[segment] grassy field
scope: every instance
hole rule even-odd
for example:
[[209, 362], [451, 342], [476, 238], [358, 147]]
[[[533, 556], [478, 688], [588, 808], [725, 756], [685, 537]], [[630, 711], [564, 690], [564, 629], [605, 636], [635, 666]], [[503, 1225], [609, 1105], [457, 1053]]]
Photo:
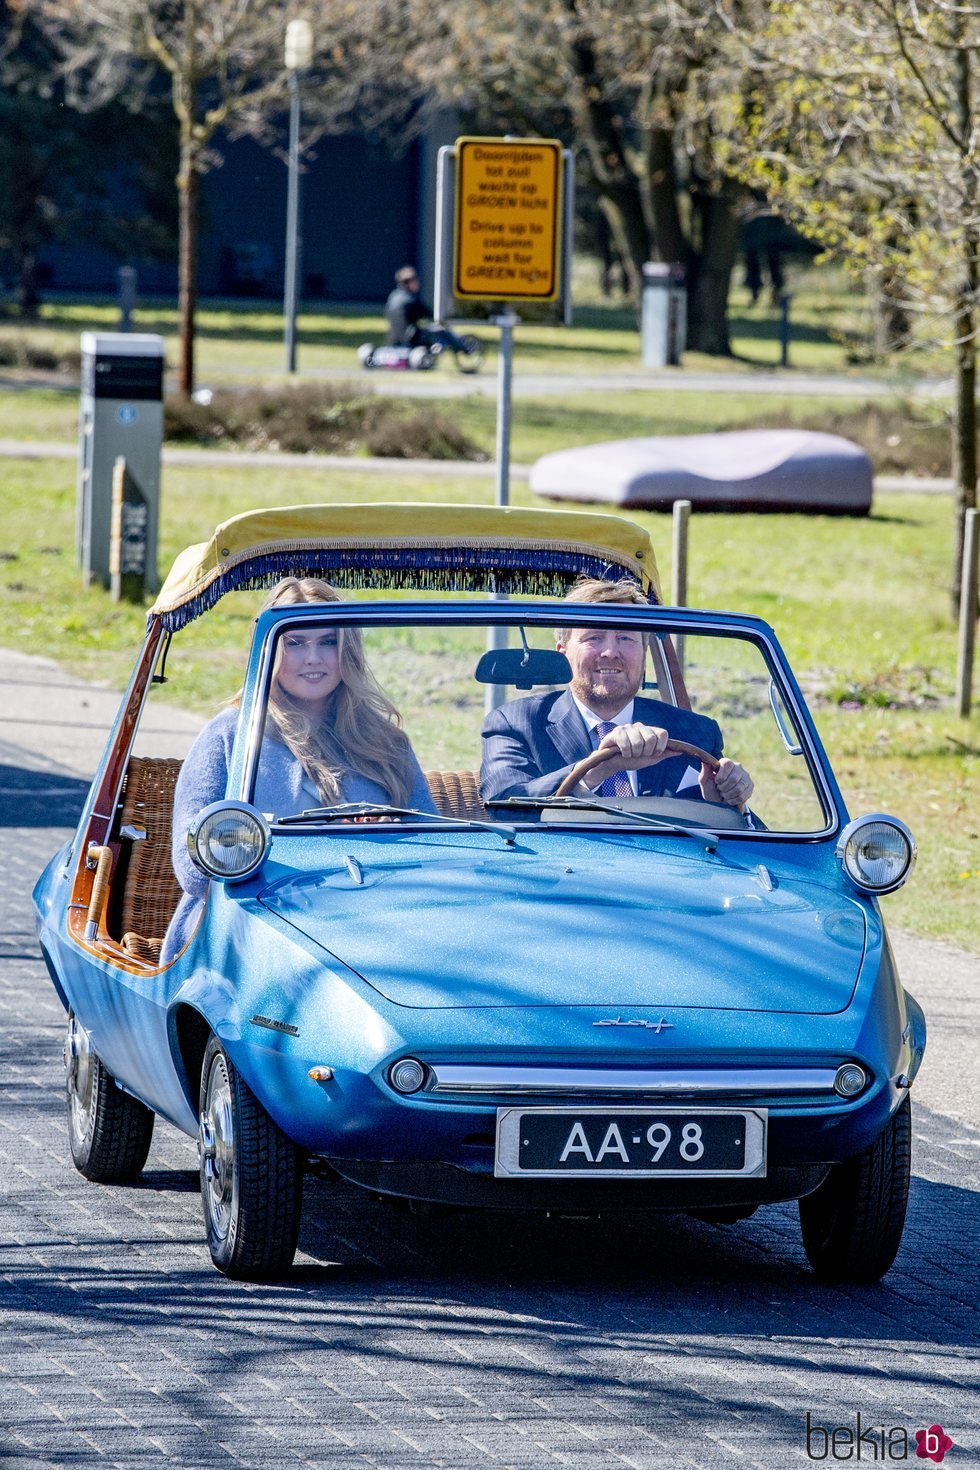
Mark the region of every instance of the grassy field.
[[[878, 473], [949, 474], [950, 435], [942, 405], [934, 402], [910, 404], [898, 396], [870, 403], [857, 398], [755, 394], [745, 391], [703, 394], [660, 387], [648, 392], [572, 392], [556, 397], [518, 397], [513, 402], [511, 455], [516, 464], [531, 464], [541, 455], [559, 449], [622, 438], [702, 432], [751, 427], [802, 427], [842, 434], [865, 447]], [[78, 398], [76, 390], [22, 385], [0, 391], [0, 439], [72, 443], [77, 437]], [[453, 423], [491, 458], [495, 452], [496, 405], [493, 399], [473, 394], [460, 399], [385, 401], [398, 414], [437, 414]], [[333, 447], [327, 442], [316, 447], [328, 451]]]
[[[883, 372], [900, 383], [921, 371], [949, 371], [949, 364], [934, 352], [907, 354], [883, 371], [869, 365], [867, 350], [871, 323], [863, 295], [838, 271], [811, 266], [792, 268], [787, 285], [792, 294], [790, 363], [794, 370], [852, 375]], [[640, 341], [633, 306], [600, 298], [592, 265], [583, 261], [577, 273], [574, 324], [570, 329], [523, 323], [516, 333], [518, 371], [573, 372], [639, 369]], [[198, 315], [197, 370], [200, 384], [247, 379], [276, 379], [284, 373], [283, 322], [279, 304], [203, 301]], [[300, 314], [299, 365], [304, 374], [357, 370], [356, 349], [362, 342], [383, 340], [385, 322], [376, 306], [313, 303]], [[107, 298], [53, 299], [43, 304], [38, 322], [27, 328], [11, 317], [0, 317], [0, 364], [9, 359], [18, 342], [29, 343], [56, 356], [77, 355], [82, 330], [116, 330], [119, 309]], [[734, 378], [780, 364], [779, 309], [766, 299], [753, 306], [744, 287], [735, 285], [731, 299], [730, 324], [733, 358], [723, 359], [687, 352], [683, 369], [729, 372]], [[134, 330], [164, 335], [169, 365], [177, 361], [177, 310], [174, 300], [158, 299], [143, 302], [133, 317]], [[486, 372], [494, 371], [496, 330], [488, 326], [480, 332], [488, 348]]]
[[[804, 686], [852, 811], [888, 810], [908, 820], [920, 843], [920, 863], [912, 883], [884, 903], [890, 918], [920, 933], [980, 949], [980, 714], [964, 722], [952, 710], [956, 636], [947, 613], [951, 515], [945, 497], [880, 496], [874, 517], [853, 521], [817, 517], [696, 515], [691, 528], [690, 600], [699, 605], [757, 613], [774, 625]], [[120, 688], [129, 673], [144, 621], [141, 609], [112, 605], [102, 591], [80, 591], [72, 554], [75, 512], [74, 469], [70, 461], [3, 461], [4, 537], [0, 574], [3, 644], [53, 657], [83, 676]], [[490, 482], [368, 476], [349, 472], [232, 469], [219, 464], [207, 469], [166, 469], [160, 559], [163, 567], [186, 542], [206, 537], [216, 522], [250, 507], [320, 500], [365, 502], [386, 499], [488, 502]], [[248, 599], [230, 599], [180, 636], [165, 697], [208, 713], [238, 684], [251, 609]], [[650, 529], [663, 558], [671, 541], [668, 516], [636, 514]], [[515, 503], [530, 502], [527, 491], [515, 486]]]

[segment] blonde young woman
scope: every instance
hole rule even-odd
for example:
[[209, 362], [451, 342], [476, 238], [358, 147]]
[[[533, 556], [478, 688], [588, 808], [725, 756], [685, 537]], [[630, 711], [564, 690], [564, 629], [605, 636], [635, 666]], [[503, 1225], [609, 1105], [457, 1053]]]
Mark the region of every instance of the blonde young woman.
[[[280, 635], [264, 734], [252, 801], [261, 811], [281, 817], [319, 806], [362, 801], [402, 806], [434, 814], [436, 809], [397, 711], [367, 667], [359, 629], [318, 627], [288, 629]], [[185, 894], [168, 928], [160, 960], [165, 964], [180, 951], [194, 928], [209, 882], [191, 861], [187, 849], [187, 832], [201, 809], [225, 796], [240, 695], [229, 708], [217, 715], [198, 735], [182, 767], [175, 791], [172, 852], [173, 868]], [[275, 585], [265, 608], [341, 601], [332, 585], [315, 578], [288, 578]]]

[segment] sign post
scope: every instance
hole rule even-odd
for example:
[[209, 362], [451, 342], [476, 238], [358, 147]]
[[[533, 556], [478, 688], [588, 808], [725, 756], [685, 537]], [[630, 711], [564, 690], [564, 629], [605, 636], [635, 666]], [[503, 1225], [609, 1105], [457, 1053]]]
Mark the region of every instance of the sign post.
[[464, 315], [467, 303], [498, 305], [501, 309], [490, 319], [500, 330], [497, 425], [497, 504], [508, 504], [512, 381], [513, 329], [522, 320], [513, 307], [521, 302], [556, 303], [565, 325], [571, 322], [571, 247], [574, 207], [572, 155], [558, 140], [464, 137], [439, 153], [434, 309], [437, 321]]
[[[558, 303], [565, 325], [571, 321], [571, 246], [574, 212], [572, 155], [557, 140], [465, 137], [439, 153], [434, 310], [438, 321], [459, 316], [469, 301], [498, 307], [491, 320], [500, 330], [496, 440], [496, 505], [509, 504], [510, 444], [514, 329], [522, 320], [513, 307], [521, 302]], [[488, 685], [486, 695], [488, 712], [507, 698], [504, 687]], [[507, 629], [492, 628], [487, 642], [490, 647], [506, 646]]]

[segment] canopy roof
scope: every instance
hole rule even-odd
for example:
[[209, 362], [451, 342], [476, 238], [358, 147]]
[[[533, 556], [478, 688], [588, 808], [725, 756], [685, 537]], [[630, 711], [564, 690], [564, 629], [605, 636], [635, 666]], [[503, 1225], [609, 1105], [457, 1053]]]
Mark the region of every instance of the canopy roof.
[[267, 587], [286, 576], [321, 576], [339, 587], [409, 588], [561, 595], [580, 574], [608, 579], [628, 576], [640, 583], [652, 602], [661, 601], [654, 551], [647, 531], [626, 519], [612, 515], [505, 507], [406, 503], [377, 503], [354, 505], [318, 504], [249, 511], [219, 525], [208, 542], [189, 547], [178, 556], [149, 614], [175, 631], [214, 605], [227, 591]]

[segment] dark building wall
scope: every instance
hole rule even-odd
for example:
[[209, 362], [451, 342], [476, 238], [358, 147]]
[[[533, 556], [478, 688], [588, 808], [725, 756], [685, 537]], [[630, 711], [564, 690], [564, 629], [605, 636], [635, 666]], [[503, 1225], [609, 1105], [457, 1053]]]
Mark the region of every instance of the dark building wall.
[[[422, 212], [419, 144], [413, 144], [399, 158], [383, 145], [360, 135], [321, 138], [303, 174], [303, 295], [306, 300], [379, 301], [387, 295], [395, 269], [420, 255]], [[202, 296], [239, 295], [273, 299], [282, 297], [284, 281], [287, 169], [284, 160], [246, 138], [223, 146], [224, 163], [204, 177], [198, 283]], [[46, 250], [42, 258], [48, 285], [58, 290], [114, 293], [119, 259], [80, 240]], [[140, 294], [175, 294], [177, 287], [176, 264], [138, 261]]]

